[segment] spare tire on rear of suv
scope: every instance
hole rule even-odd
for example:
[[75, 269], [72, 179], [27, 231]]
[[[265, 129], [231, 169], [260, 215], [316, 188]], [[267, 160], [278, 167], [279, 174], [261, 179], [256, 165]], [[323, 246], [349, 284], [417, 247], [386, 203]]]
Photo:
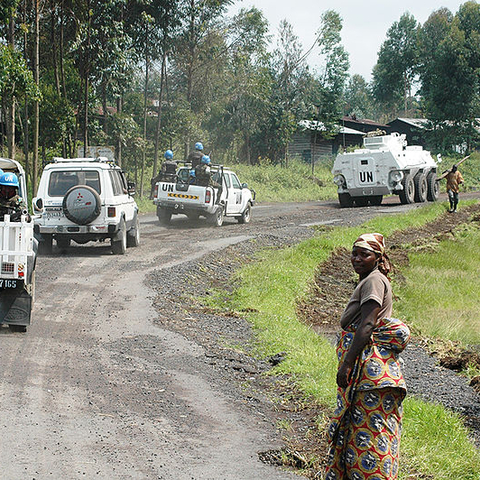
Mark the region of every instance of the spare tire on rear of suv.
[[66, 217], [73, 222], [79, 225], [85, 225], [93, 221], [100, 215], [101, 209], [101, 200], [99, 194], [92, 188], [86, 185], [76, 185], [68, 190], [63, 199], [63, 210]]

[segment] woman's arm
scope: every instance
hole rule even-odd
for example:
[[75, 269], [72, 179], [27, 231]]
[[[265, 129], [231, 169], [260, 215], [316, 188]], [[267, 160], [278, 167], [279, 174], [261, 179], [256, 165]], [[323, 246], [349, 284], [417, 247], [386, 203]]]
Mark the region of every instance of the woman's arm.
[[371, 338], [371, 334], [377, 323], [377, 317], [381, 308], [379, 304], [374, 300], [369, 300], [361, 306], [361, 319], [356, 331], [351, 345], [345, 357], [343, 362], [339, 367], [337, 375], [337, 384], [339, 387], [346, 388], [349, 382], [353, 367], [357, 358]]

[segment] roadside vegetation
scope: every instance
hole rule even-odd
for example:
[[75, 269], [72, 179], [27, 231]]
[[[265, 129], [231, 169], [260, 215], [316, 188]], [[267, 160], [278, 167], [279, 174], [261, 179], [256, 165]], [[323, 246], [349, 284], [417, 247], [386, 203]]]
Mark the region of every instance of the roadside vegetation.
[[[274, 373], [289, 375], [307, 398], [332, 408], [335, 400], [335, 386], [336, 362], [333, 346], [297, 318], [296, 305], [309, 292], [317, 266], [325, 261], [336, 248], [343, 247], [349, 249], [357, 236], [364, 231], [381, 231], [387, 237], [397, 230], [420, 226], [435, 219], [445, 211], [445, 205], [438, 203], [428, 205], [405, 214], [374, 219], [359, 227], [326, 229], [313, 238], [303, 242], [297, 246], [278, 251], [264, 251], [258, 254], [256, 261], [241, 269], [237, 274], [237, 287], [226, 304], [224, 295], [218, 295], [218, 305], [242, 313], [253, 325], [257, 334], [257, 348], [261, 355], [273, 355], [279, 352], [287, 352], [286, 359], [275, 368]], [[409, 474], [421, 474], [436, 480], [453, 478], [478, 479], [478, 466], [480, 462], [480, 454], [468, 437], [468, 433], [459, 417], [441, 406], [408, 397], [405, 403], [405, 424], [402, 446], [403, 456], [401, 478], [406, 479]], [[461, 240], [457, 242], [458, 254], [468, 260], [472, 252], [472, 244], [478, 246], [478, 236], [466, 231]], [[417, 310], [405, 313], [407, 321], [422, 317], [423, 305], [417, 302]], [[449, 257], [453, 267], [461, 268], [456, 254]], [[326, 418], [318, 422], [320, 430], [325, 429], [328, 422]], [[463, 287], [455, 292], [460, 298], [463, 294]]]

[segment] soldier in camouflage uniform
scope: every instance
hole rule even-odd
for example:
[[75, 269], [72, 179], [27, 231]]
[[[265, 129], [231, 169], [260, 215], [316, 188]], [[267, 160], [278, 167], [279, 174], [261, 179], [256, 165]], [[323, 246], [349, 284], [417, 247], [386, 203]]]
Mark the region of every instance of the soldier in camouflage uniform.
[[3, 219], [4, 215], [9, 214], [12, 221], [19, 220], [22, 214], [27, 214], [27, 209], [24, 201], [18, 194], [19, 183], [16, 174], [12, 173], [3, 173], [0, 177], [0, 218]]

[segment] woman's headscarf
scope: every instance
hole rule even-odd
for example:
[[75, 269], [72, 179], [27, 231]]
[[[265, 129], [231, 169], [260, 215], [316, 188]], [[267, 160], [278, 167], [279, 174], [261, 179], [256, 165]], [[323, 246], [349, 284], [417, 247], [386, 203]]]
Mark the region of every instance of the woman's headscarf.
[[382, 234], [378, 233], [366, 233], [357, 238], [353, 245], [355, 247], [363, 248], [367, 250], [371, 251], [379, 255], [379, 259], [378, 266], [380, 272], [387, 276], [391, 269], [391, 264], [389, 259], [385, 252], [385, 247], [384, 238]]

